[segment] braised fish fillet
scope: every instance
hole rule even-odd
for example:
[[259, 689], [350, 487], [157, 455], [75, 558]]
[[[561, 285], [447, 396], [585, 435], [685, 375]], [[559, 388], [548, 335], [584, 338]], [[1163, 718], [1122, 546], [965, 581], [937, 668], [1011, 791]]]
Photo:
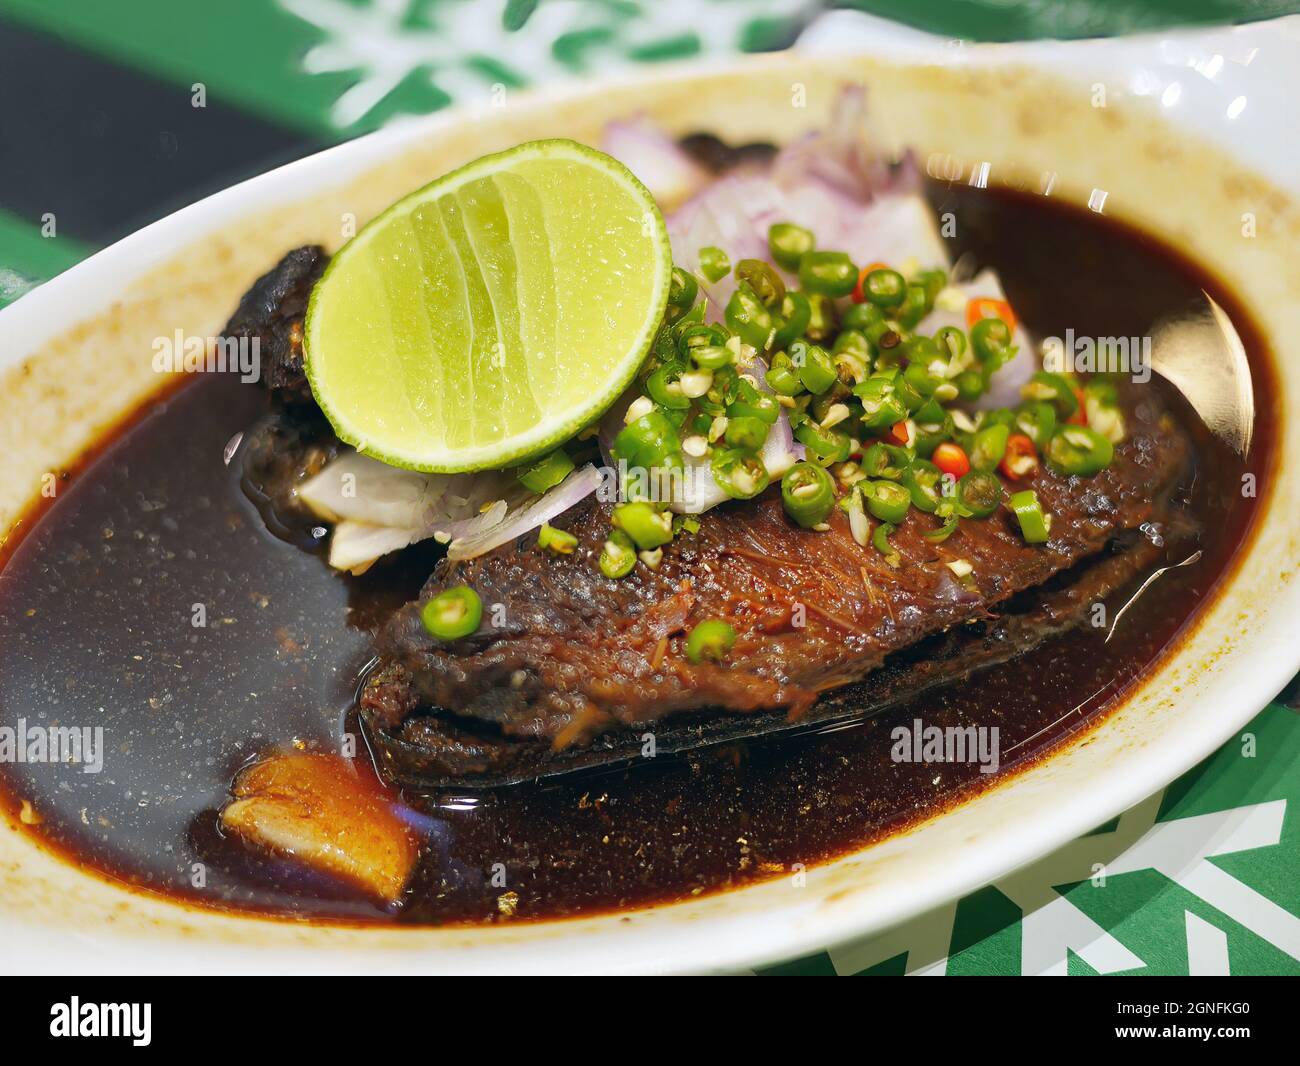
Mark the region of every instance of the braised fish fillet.
[[[610, 525], [610, 506], [593, 503], [556, 521], [579, 539], [573, 554], [559, 555], [538, 547], [535, 534], [462, 564], [442, 561], [420, 597], [396, 615], [378, 639], [385, 666], [365, 691], [362, 704], [375, 723], [391, 730], [419, 708], [441, 707], [514, 738], [546, 741], [558, 751], [612, 730], [639, 729], [685, 711], [713, 708], [743, 714], [780, 706], [797, 720], [822, 693], [866, 676], [892, 653], [961, 623], [983, 618], [1001, 602], [1104, 550], [1120, 534], [1169, 518], [1166, 499], [1188, 459], [1188, 443], [1171, 416], [1149, 401], [1128, 410], [1130, 434], [1110, 468], [1091, 478], [1059, 477], [1043, 470], [1031, 482], [1045, 510], [1054, 515], [1048, 544], [1026, 545], [1009, 511], [966, 523], [941, 545], [924, 539], [937, 520], [914, 509], [891, 539], [901, 561], [894, 567], [873, 547], [856, 544], [844, 514], [833, 511], [828, 532], [803, 531], [788, 520], [776, 495], [722, 506], [700, 516], [700, 529], [669, 544], [656, 571], [639, 565], [626, 579], [605, 579], [595, 565]], [[484, 625], [470, 638], [446, 644], [430, 637], [419, 621], [419, 606], [444, 589], [461, 583], [476, 590], [485, 604]], [[707, 617], [726, 620], [738, 636], [724, 663], [689, 663], [684, 651], [686, 632]], [[964, 582], [946, 565], [959, 559], [974, 568]]]

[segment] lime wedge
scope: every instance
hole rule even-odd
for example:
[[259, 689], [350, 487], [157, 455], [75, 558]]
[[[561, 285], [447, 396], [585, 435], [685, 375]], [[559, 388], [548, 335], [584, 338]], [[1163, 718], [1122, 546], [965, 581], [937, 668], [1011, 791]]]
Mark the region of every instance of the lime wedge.
[[312, 294], [305, 324], [306, 369], [314, 395], [341, 439], [392, 465], [433, 472], [463, 472], [504, 466], [556, 445], [598, 417], [629, 383], [649, 348], [665, 309], [673, 263], [666, 228], [652, 196], [620, 162], [569, 140], [543, 140], [481, 158], [400, 200], [363, 228], [334, 258]]

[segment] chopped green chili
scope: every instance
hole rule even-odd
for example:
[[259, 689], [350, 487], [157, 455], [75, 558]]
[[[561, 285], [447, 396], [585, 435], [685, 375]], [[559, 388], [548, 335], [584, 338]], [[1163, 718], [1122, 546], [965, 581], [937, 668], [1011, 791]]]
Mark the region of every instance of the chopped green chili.
[[779, 351], [773, 358], [771, 365], [765, 376], [766, 383], [777, 393], [787, 396], [793, 396], [804, 391], [802, 380], [788, 353]]
[[814, 422], [805, 421], [794, 430], [794, 437], [823, 465], [829, 465], [847, 460], [852, 450], [853, 443], [851, 438], [846, 434], [833, 429], [823, 429]]
[[716, 450], [711, 461], [711, 469], [715, 482], [730, 497], [740, 499], [749, 499], [761, 493], [771, 481], [764, 463], [754, 454], [734, 448]]
[[729, 413], [725, 434], [726, 443], [730, 446], [745, 452], [756, 452], [761, 449], [768, 435], [769, 423], [759, 418], [747, 415], [731, 416]]
[[936, 517], [943, 518], [943, 524], [935, 529], [923, 531], [922, 536], [927, 540], [933, 543], [941, 543], [945, 541], [957, 530], [959, 523], [959, 515], [954, 511], [950, 509], [945, 513], [936, 511]]
[[1113, 458], [1114, 450], [1112, 443], [1106, 436], [1088, 426], [1066, 425], [1057, 429], [1046, 447], [1046, 459], [1050, 468], [1057, 473], [1068, 475], [1091, 476], [1106, 468]]
[[875, 373], [854, 387], [853, 392], [860, 399], [863, 411], [862, 422], [868, 430], [884, 430], [907, 417], [908, 411], [904, 396], [900, 394], [901, 375], [897, 370]]
[[867, 477], [897, 481], [901, 479], [912, 461], [907, 449], [879, 442], [875, 442], [866, 449], [861, 462], [861, 468]]
[[924, 285], [913, 283], [908, 283], [903, 303], [895, 312], [895, 316], [900, 325], [907, 329], [912, 329], [924, 318], [929, 314], [933, 306], [932, 301]]
[[872, 326], [885, 321], [885, 316], [881, 309], [872, 303], [863, 303], [859, 304], [852, 304], [845, 312], [842, 323], [843, 328], [857, 330], [865, 332]]
[[770, 425], [777, 421], [780, 411], [780, 404], [773, 396], [761, 392], [747, 381], [742, 379], [739, 384], [736, 399], [727, 406], [727, 418], [751, 417], [756, 418]]
[[801, 287], [806, 292], [837, 298], [849, 295], [856, 285], [858, 273], [849, 256], [845, 252], [822, 251], [811, 251], [802, 256], [798, 271]]
[[482, 602], [477, 592], [465, 585], [459, 585], [445, 590], [424, 604], [420, 611], [421, 622], [430, 635], [441, 640], [456, 640], [474, 633], [480, 626], [482, 615]]
[[1049, 539], [1051, 520], [1050, 514], [1045, 514], [1034, 490], [1025, 490], [1011, 495], [1009, 502], [1010, 508], [1017, 518], [1024, 540], [1031, 544], [1044, 543]]
[[612, 450], [614, 459], [624, 461], [630, 466], [636, 466], [648, 469], [662, 465], [669, 457], [680, 454], [680, 440], [676, 428], [661, 410], [652, 410], [624, 427], [614, 441]]
[[676, 308], [683, 312], [690, 309], [694, 304], [698, 293], [699, 286], [693, 275], [679, 267], [674, 267], [672, 271], [668, 299], [668, 306]]
[[771, 313], [749, 284], [743, 281], [737, 285], [726, 307], [724, 316], [727, 324], [743, 341], [759, 351], [766, 350], [775, 330]]
[[908, 490], [913, 504], [920, 510], [927, 513], [935, 513], [941, 500], [941, 486], [944, 476], [937, 466], [925, 459], [918, 459], [913, 461], [903, 475], [903, 483]]
[[616, 579], [626, 576], [634, 567], [637, 559], [635, 543], [624, 531], [614, 529], [605, 542], [598, 563], [599, 570], [607, 578]]
[[934, 334], [934, 341], [941, 354], [950, 362], [964, 356], [967, 348], [967, 341], [965, 333], [956, 327], [946, 326], [941, 328]]
[[813, 394], [823, 393], [839, 379], [831, 356], [819, 345], [797, 341], [790, 345], [789, 352], [792, 364], [797, 370], [800, 379], [804, 387]]
[[776, 332], [773, 342], [775, 348], [784, 348], [804, 334], [808, 327], [811, 319], [811, 307], [807, 296], [799, 292], [787, 292], [776, 315]]
[[701, 249], [699, 253], [700, 271], [707, 281], [715, 283], [728, 274], [731, 269], [730, 260], [726, 252], [716, 246], [709, 246]]
[[810, 318], [804, 334], [812, 341], [820, 342], [828, 338], [835, 332], [837, 321], [837, 314], [834, 302], [830, 297], [821, 293], [809, 291], [805, 294], [810, 306]]
[[649, 502], [635, 501], [620, 505], [614, 509], [612, 519], [615, 526], [625, 532], [641, 550], [650, 550], [670, 542], [672, 538], [672, 516], [667, 512], [657, 511]]
[[786, 270], [797, 271], [803, 256], [815, 248], [815, 240], [812, 232], [805, 228], [789, 223], [777, 223], [770, 226], [768, 237], [770, 254], [775, 262]]
[[978, 471], [993, 471], [1001, 461], [1006, 451], [1010, 428], [1005, 424], [998, 423], [979, 429], [974, 435], [970, 446], [967, 451], [971, 468]]
[[959, 374], [955, 382], [960, 399], [968, 403], [978, 400], [986, 390], [988, 382], [983, 372], [973, 369], [969, 369]]
[[859, 482], [856, 487], [861, 493], [871, 514], [882, 521], [897, 526], [905, 519], [911, 505], [911, 497], [908, 489], [892, 481], [884, 480]]
[[1050, 403], [1043, 401], [1027, 401], [1018, 408], [1014, 417], [1017, 430], [1027, 436], [1040, 449], [1054, 434], [1057, 424], [1056, 410]]
[[884, 309], [896, 308], [904, 302], [907, 292], [907, 282], [901, 273], [887, 268], [878, 268], [869, 272], [863, 280], [862, 293], [865, 300], [875, 306]]
[[971, 327], [970, 334], [971, 346], [976, 356], [982, 363], [992, 364], [995, 368], [1008, 360], [1012, 331], [1003, 319], [996, 317], [987, 317], [979, 320]]
[[[665, 363], [650, 374], [645, 383], [646, 394], [659, 406], [668, 410], [685, 410], [690, 407], [691, 399], [683, 393], [680, 381], [684, 369], [677, 363]], [[694, 351], [708, 351], [716, 349], [702, 348]]]
[[820, 466], [806, 462], [798, 462], [788, 470], [782, 479], [781, 488], [783, 505], [788, 515], [801, 527], [810, 528], [825, 521], [835, 503], [834, 484], [828, 472]]
[[994, 513], [1002, 501], [1004, 491], [1000, 480], [993, 473], [976, 469], [968, 473], [959, 480], [957, 487], [957, 499], [975, 518], [985, 518]]
[[686, 646], [687, 657], [690, 662], [697, 665], [708, 659], [719, 663], [733, 647], [737, 637], [734, 627], [724, 621], [717, 619], [706, 619], [692, 628], [687, 637]]
[[947, 286], [948, 278], [946, 271], [938, 268], [920, 271], [913, 280], [925, 289], [929, 301], [932, 306], [940, 292]]
[[555, 528], [544, 522], [539, 531], [538, 543], [539, 547], [563, 554], [572, 554], [578, 543], [578, 538], [570, 532]]
[[764, 261], [757, 259], [742, 259], [736, 264], [735, 273], [738, 280], [747, 283], [765, 307], [778, 309], [783, 301], [786, 293], [784, 282], [774, 268]]
[[1059, 422], [1064, 422], [1077, 412], [1078, 402], [1071, 383], [1061, 375], [1045, 371], [1037, 371], [1021, 389], [1021, 395], [1025, 400], [1047, 402], [1054, 408]]
[[900, 554], [889, 541], [889, 537], [896, 531], [896, 527], [888, 523], [879, 523], [872, 534], [872, 544], [885, 558], [886, 563], [893, 567], [899, 566], [901, 559]]
[[563, 449], [557, 449], [525, 467], [518, 468], [517, 477], [521, 484], [530, 492], [540, 494], [561, 483], [574, 470], [575, 466], [572, 460]]

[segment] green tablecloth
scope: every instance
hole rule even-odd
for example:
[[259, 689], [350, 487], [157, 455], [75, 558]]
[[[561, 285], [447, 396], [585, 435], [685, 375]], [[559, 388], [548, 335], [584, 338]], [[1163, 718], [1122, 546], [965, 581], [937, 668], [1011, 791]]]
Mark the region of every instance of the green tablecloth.
[[[403, 113], [424, 113], [500, 84], [515, 86], [640, 62], [783, 46], [827, 6], [854, 7], [948, 35], [983, 40], [1104, 35], [1185, 23], [1263, 18], [1298, 10], [1298, 3], [1140, 0], [853, 0], [832, 5], [800, 0], [228, 0], [218, 5], [169, 0], [0, 1], [0, 306], [150, 219], [269, 166], [377, 127]], [[886, 934], [771, 968], [769, 973], [1300, 973], [1300, 833], [1289, 805], [1300, 800], [1300, 719], [1280, 702], [1270, 707], [1212, 758], [1117, 820], [1028, 869]], [[190, 106], [200, 88], [206, 107]]]

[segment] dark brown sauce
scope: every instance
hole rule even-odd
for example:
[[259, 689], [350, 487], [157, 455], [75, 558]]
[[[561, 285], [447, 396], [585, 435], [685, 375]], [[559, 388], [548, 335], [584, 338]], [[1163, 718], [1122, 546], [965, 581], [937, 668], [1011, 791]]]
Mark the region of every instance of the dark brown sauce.
[[[350, 710], [376, 621], [419, 588], [436, 555], [414, 550], [356, 580], [333, 575], [319, 555], [272, 537], [222, 457], [225, 443], [264, 413], [263, 392], [222, 377], [202, 377], [145, 406], [97, 446], [62, 483], [53, 506], [33, 506], [0, 554], [0, 724], [104, 726], [106, 754], [101, 774], [45, 763], [0, 766], [10, 812], [28, 799], [43, 821], [30, 831], [71, 860], [123, 883], [205, 905], [333, 921], [445, 923], [499, 920], [503, 894], [516, 894], [516, 919], [558, 917], [682, 899], [820, 863], [961, 801], [991, 783], [975, 764], [894, 763], [889, 732], [898, 723], [999, 726], [1005, 776], [1097, 722], [1180, 633], [1222, 579], [1247, 535], [1257, 501], [1241, 497], [1241, 475], [1249, 469], [1264, 487], [1274, 436], [1274, 383], [1264, 340], [1223, 285], [1155, 240], [1076, 209], [1011, 191], [932, 186], [931, 199], [959, 220], [955, 249], [999, 270], [1012, 303], [1035, 334], [1142, 335], [1156, 319], [1191, 308], [1205, 289], [1231, 314], [1252, 360], [1260, 423], [1246, 464], [1200, 432], [1190, 498], [1203, 527], [1200, 563], [1166, 574], [1128, 611], [1114, 641], [1087, 627], [948, 690], [930, 693], [856, 728], [662, 759], [626, 770], [476, 794], [450, 792], [394, 798], [427, 842], [403, 905], [387, 909], [286, 860], [268, 858], [220, 835], [215, 817], [241, 764], [289, 744], [335, 752], [342, 732], [356, 730]], [[206, 607], [206, 628], [191, 625], [196, 603]], [[1109, 604], [1111, 616], [1130, 593], [1126, 589]]]

